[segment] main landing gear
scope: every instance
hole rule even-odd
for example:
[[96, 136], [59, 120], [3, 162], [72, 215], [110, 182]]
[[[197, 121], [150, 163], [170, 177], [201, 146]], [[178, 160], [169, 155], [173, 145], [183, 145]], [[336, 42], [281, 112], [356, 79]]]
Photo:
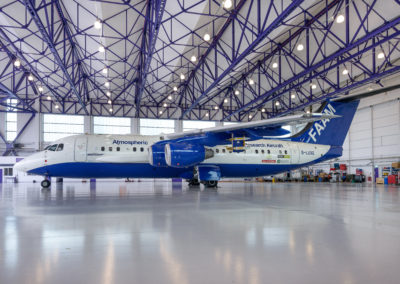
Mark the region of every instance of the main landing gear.
[[41, 183], [42, 188], [49, 188], [51, 185], [51, 181], [47, 179], [44, 179]]
[[203, 182], [205, 186], [205, 187], [210, 188], [216, 188], [218, 184], [218, 181], [210, 180], [211, 181], [207, 181]]

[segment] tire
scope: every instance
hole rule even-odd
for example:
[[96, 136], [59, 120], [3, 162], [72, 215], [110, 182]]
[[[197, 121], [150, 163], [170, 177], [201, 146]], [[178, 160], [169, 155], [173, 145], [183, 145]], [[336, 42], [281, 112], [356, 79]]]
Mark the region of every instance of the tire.
[[196, 179], [193, 179], [189, 180], [189, 181], [188, 185], [191, 186], [199, 186], [200, 184], [198, 180]]
[[52, 183], [48, 180], [46, 179], [41, 182], [41, 186], [44, 188], [49, 188], [51, 184]]
[[216, 188], [218, 184], [218, 181], [206, 181], [205, 183], [205, 187], [210, 188]]

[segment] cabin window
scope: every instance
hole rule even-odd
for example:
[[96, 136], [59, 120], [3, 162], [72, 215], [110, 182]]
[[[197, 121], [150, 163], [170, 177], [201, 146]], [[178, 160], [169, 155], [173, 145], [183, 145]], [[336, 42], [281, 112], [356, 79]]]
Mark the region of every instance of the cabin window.
[[219, 153], [219, 149], [217, 147], [216, 152], [217, 153]]
[[101, 151], [105, 151], [105, 147], [103, 145], [101, 148]]
[[120, 147], [118, 147], [117, 146], [116, 151], [120, 151]]
[[287, 150], [285, 150], [284, 153], [287, 154]]
[[270, 154], [270, 150], [267, 150], [267, 153]]
[[142, 148], [141, 146], [140, 151], [143, 152], [144, 150], [143, 146]]
[[52, 145], [47, 149], [50, 151], [56, 151], [58, 145], [56, 144]]
[[279, 150], [279, 154], [282, 154], [282, 152], [283, 151]]
[[256, 149], [255, 152], [257, 154], [260, 152]]
[[112, 151], [112, 147], [109, 147], [109, 151]]
[[263, 155], [265, 153], [264, 149], [262, 149], [261, 152]]
[[62, 151], [64, 146], [62, 143], [58, 145], [57, 151]]
[[136, 152], [137, 150], [137, 148], [135, 147], [133, 147], [133, 151]]
[[222, 149], [222, 152], [225, 153], [227, 151], [224, 149]]

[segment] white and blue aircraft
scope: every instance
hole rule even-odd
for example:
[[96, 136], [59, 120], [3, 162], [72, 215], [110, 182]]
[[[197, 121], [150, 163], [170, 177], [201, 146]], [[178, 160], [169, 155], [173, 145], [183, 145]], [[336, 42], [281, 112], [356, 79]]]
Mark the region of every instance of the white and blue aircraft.
[[[253, 177], [271, 175], [291, 170], [341, 156], [343, 143], [359, 103], [359, 100], [340, 100], [338, 101], [326, 101], [321, 107], [318, 113], [295, 115], [265, 120], [155, 136], [129, 135], [76, 135], [58, 140], [45, 149], [22, 160], [15, 165], [14, 170], [47, 177], [40, 184], [45, 188], [50, 186], [50, 177], [79, 178], [182, 178], [188, 180], [190, 185], [203, 183], [208, 187], [215, 187], [221, 178], [230, 177]], [[288, 133], [282, 126], [290, 124], [302, 124], [307, 123], [306, 127], [294, 136], [283, 138], [278, 137]]]

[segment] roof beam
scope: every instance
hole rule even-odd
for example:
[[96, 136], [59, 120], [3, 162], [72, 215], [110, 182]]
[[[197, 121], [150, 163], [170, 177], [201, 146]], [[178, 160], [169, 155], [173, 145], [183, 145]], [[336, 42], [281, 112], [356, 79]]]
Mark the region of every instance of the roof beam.
[[[219, 76], [215, 78], [208, 88], [202, 92], [200, 96], [196, 99], [188, 109], [183, 112], [181, 118], [182, 118], [192, 111], [195, 106], [199, 104], [204, 97], [212, 90], [241, 62], [256, 48], [258, 44], [262, 41], [274, 30], [297, 8], [301, 5], [304, 0], [295, 0], [278, 15], [269, 25], [259, 32], [258, 36], [253, 40], [245, 50], [241, 52]], [[191, 78], [193, 78], [196, 71], [200, 69], [200, 66], [206, 64], [205, 56], [202, 61], [202, 62], [198, 64], [191, 74]], [[216, 50], [218, 47], [218, 43], [222, 34], [220, 34], [213, 42], [212, 50]], [[272, 0], [270, 4], [270, 10], [274, 3]], [[246, 27], [244, 26], [241, 28], [246, 29]], [[236, 13], [232, 18], [236, 17]]]
[[[165, 8], [166, 0], [148, 0], [145, 21], [143, 29], [142, 40], [138, 70], [139, 72], [137, 78], [133, 78], [127, 86], [131, 85], [137, 80], [135, 101], [136, 109], [136, 117], [138, 117], [140, 113], [140, 106], [141, 100], [144, 90], [146, 84], [147, 76], [153, 56], [155, 47], [155, 44], [157, 40], [159, 31], [161, 26], [161, 22]], [[128, 88], [124, 88], [120, 94], [116, 97], [118, 97]]]
[[54, 57], [58, 65], [62, 71], [70, 86], [72, 91], [78, 100], [86, 114], [89, 115], [85, 105], [80, 94], [67, 69], [63, 62], [63, 61], [58, 53], [56, 48], [50, 36], [47, 32], [45, 27], [42, 22], [35, 7], [34, 0], [24, 0], [25, 5], [42, 36], [44, 41], [45, 41]]

